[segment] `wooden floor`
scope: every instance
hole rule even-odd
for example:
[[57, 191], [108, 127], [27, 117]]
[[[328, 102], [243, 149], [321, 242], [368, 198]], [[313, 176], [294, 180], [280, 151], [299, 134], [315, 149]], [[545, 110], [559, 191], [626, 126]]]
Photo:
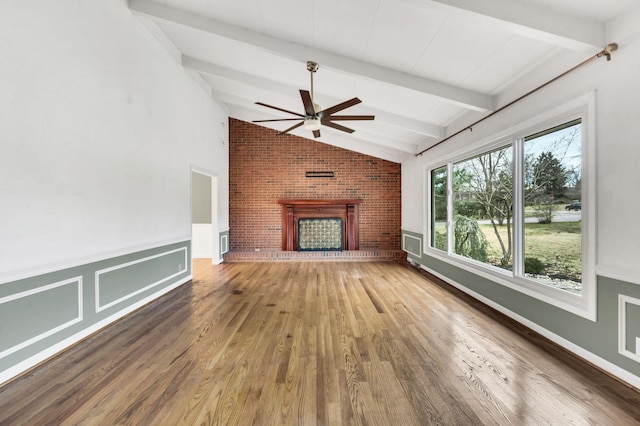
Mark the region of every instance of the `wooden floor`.
[[562, 361], [493, 319], [498, 316], [478, 309], [410, 267], [388, 262], [237, 263], [212, 266], [205, 261], [197, 263], [193, 284], [187, 284], [83, 342], [0, 390], [0, 425], [90, 424], [185, 425], [215, 424], [230, 425], [398, 425], [563, 424], [628, 425], [640, 423], [640, 395], [559, 350]]

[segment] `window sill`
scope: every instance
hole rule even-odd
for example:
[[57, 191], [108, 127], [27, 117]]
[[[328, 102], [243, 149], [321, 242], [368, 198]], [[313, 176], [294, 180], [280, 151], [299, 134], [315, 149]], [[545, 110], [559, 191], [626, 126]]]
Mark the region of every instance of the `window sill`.
[[[595, 282], [590, 286], [583, 284], [583, 290], [581, 294], [572, 293], [566, 290], [556, 288], [527, 278], [514, 276], [511, 272], [487, 265], [477, 261], [453, 254], [449, 254], [426, 246], [424, 250], [425, 255], [444, 262], [508, 288], [514, 290], [561, 309], [595, 322], [596, 318], [595, 293]], [[593, 291], [585, 290], [589, 288]]]

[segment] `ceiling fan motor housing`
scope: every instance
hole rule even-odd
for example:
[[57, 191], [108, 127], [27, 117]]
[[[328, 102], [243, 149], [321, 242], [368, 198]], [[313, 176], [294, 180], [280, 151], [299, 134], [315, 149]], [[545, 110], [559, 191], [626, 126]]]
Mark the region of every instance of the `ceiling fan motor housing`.
[[295, 129], [302, 126], [307, 130], [312, 131], [315, 138], [321, 137], [320, 130], [322, 125], [352, 134], [354, 130], [334, 122], [344, 120], [374, 120], [374, 115], [340, 115], [334, 116], [333, 114], [355, 105], [361, 102], [357, 97], [335, 105], [329, 108], [322, 110], [321, 106], [313, 102], [313, 74], [318, 70], [319, 66], [316, 62], [311, 61], [307, 61], [307, 69], [310, 73], [311, 79], [311, 91], [299, 90], [304, 108], [304, 115], [299, 113], [262, 103], [256, 102], [257, 104], [291, 114], [300, 118], [261, 120], [257, 120], [253, 122], [298, 121], [298, 123], [278, 133], [280, 135], [286, 134]]
[[307, 70], [311, 72], [315, 72], [317, 71], [319, 67], [318, 63], [317, 63], [313, 61], [307, 61]]
[[319, 130], [321, 126], [321, 122], [319, 118], [315, 117], [305, 117], [303, 127], [308, 130], [313, 130], [311, 131]]

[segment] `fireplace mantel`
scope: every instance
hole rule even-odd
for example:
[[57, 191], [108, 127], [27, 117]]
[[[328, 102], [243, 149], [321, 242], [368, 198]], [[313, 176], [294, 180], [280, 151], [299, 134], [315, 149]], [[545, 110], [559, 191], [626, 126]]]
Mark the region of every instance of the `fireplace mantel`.
[[345, 240], [343, 246], [347, 250], [359, 250], [359, 234], [358, 207], [361, 202], [361, 199], [282, 199], [277, 202], [283, 206], [282, 229], [282, 249], [286, 251], [298, 251], [298, 220], [305, 218], [330, 218], [337, 217], [342, 218], [344, 229], [343, 235]]

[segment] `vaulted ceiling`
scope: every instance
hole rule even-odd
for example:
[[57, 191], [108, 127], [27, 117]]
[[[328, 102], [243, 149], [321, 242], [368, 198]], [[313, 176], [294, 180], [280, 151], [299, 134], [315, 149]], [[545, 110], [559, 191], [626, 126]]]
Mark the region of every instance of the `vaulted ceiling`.
[[[246, 0], [128, 0], [130, 9], [213, 98], [226, 106], [230, 116], [244, 121], [296, 118], [290, 114], [255, 104], [260, 102], [304, 114], [299, 89], [310, 90], [310, 75], [305, 65], [309, 59], [320, 64], [314, 76], [314, 102], [325, 108], [356, 96], [363, 102], [344, 110], [342, 114], [374, 114], [376, 120], [338, 122], [356, 131], [350, 134], [323, 126], [319, 141], [397, 162], [435, 143], [455, 130], [451, 124], [463, 117], [489, 113], [505, 102], [500, 96], [512, 85], [524, 80], [531, 82], [531, 87], [544, 82], [536, 71], [542, 66], [560, 73], [566, 70], [566, 58], [579, 62], [600, 51], [611, 40], [607, 40], [607, 22], [639, 5], [636, 0]], [[288, 129], [295, 121], [259, 123], [276, 130]], [[299, 126], [292, 134], [313, 139], [311, 132]]]

